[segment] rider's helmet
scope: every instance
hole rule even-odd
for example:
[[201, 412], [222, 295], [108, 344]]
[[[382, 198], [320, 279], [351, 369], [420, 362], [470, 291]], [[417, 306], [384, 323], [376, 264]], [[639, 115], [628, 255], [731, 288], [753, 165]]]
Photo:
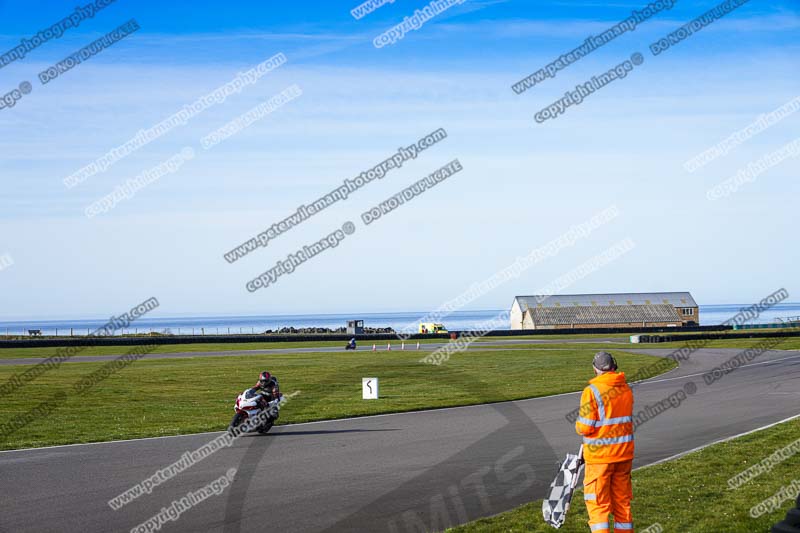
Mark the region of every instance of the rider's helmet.
[[263, 388], [267, 387], [272, 379], [272, 377], [270, 373], [266, 371], [265, 371], [261, 373], [259, 377], [258, 384]]

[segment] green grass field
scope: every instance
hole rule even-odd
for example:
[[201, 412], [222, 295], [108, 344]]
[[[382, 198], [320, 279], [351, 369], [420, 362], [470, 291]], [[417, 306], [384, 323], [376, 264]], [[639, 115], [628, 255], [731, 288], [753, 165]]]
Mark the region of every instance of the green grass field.
[[[210, 352], [215, 351], [254, 350], [297, 348], [324, 347], [339, 347], [343, 348], [347, 341], [302, 341], [296, 342], [201, 343], [181, 344], [166, 344], [159, 347], [158, 353]], [[493, 342], [522, 339], [554, 339], [565, 340], [564, 344], [558, 344], [559, 347], [569, 347], [569, 340], [592, 338], [614, 338], [619, 340], [621, 344], [627, 343], [628, 335], [614, 334], [616, 335], [562, 335], [507, 337], [485, 337], [476, 339], [474, 343]], [[53, 347], [44, 348], [0, 348], [0, 359], [10, 359], [40, 357], [49, 357], [55, 355], [59, 348]], [[89, 346], [80, 348], [80, 352], [75, 354], [81, 356], [116, 355], [124, 353], [130, 347], [124, 346]], [[399, 349], [402, 341], [393, 338], [391, 341], [359, 341], [359, 350], [370, 350], [374, 343], [379, 350], [386, 350], [387, 343], [391, 342], [393, 351]], [[416, 347], [417, 342], [423, 344], [449, 342], [449, 339], [422, 339], [405, 341], [407, 349]], [[596, 346], [608, 346], [599, 343]], [[510, 344], [509, 348], [515, 347]]]
[[[617, 334], [571, 335], [547, 335], [511, 337], [485, 337], [475, 340], [473, 346], [488, 342], [501, 342], [505, 340], [537, 339], [544, 340], [563, 340], [563, 343], [543, 343], [541, 349], [570, 349], [576, 345], [569, 342], [578, 339], [606, 338], [615, 340], [611, 344], [603, 342], [593, 343], [580, 343], [581, 348], [597, 350], [618, 348], [645, 349], [661, 348], [668, 349], [677, 349], [684, 346], [684, 342], [629, 344], [629, 334]], [[286, 349], [287, 348], [344, 347], [345, 341], [306, 341], [302, 342], [220, 343], [204, 343], [163, 345], [158, 348], [158, 353], [181, 353], [248, 350]], [[15, 359], [54, 356], [59, 348], [0, 348], [0, 359]], [[131, 348], [124, 346], [92, 346], [80, 348], [79, 356], [121, 355]], [[708, 341], [707, 348], [724, 348], [745, 349], [759, 342], [759, 339], [725, 339]], [[773, 348], [777, 350], [800, 350], [800, 337], [792, 337]], [[370, 351], [372, 344], [376, 344], [379, 351], [385, 351], [387, 341], [361, 341], [358, 350]], [[406, 342], [406, 349], [415, 349], [417, 341], [421, 344], [449, 342], [443, 339], [424, 339], [419, 341], [411, 340]], [[393, 352], [399, 349], [401, 341], [395, 339], [391, 341]], [[527, 349], [528, 346], [509, 344], [506, 349]]]
[[[800, 420], [796, 419], [768, 429], [709, 447], [676, 460], [635, 471], [633, 475], [633, 513], [636, 532], [658, 522], [665, 532], [710, 533], [742, 533], [767, 532], [772, 524], [783, 519], [787, 510], [794, 506], [794, 499], [785, 501], [779, 509], [754, 519], [749, 514], [750, 509], [776, 493], [781, 488], [800, 478], [800, 456], [796, 455], [775, 466], [772, 470], [732, 490], [728, 488], [727, 480], [800, 438]], [[511, 511], [448, 530], [451, 533], [511, 533], [550, 532], [554, 529], [543, 523], [540, 500]], [[566, 533], [588, 532], [587, 517], [582, 491], [577, 491], [566, 522], [560, 530]]]
[[[733, 329], [724, 330], [712, 332], [725, 335], [729, 334], [756, 333], [754, 334], [769, 332], [782, 332], [797, 331], [798, 327], [783, 327], [779, 328], [755, 328]], [[659, 334], [667, 334], [688, 335], [697, 334], [697, 332], [681, 331], [678, 327], [677, 331], [665, 333], [656, 333]]]
[[[218, 343], [168, 344], [159, 346], [158, 353], [204, 352], [246, 350], [256, 350], [318, 347], [338, 347], [343, 348], [347, 341], [304, 341], [300, 342]], [[49, 357], [55, 355], [59, 348], [52, 347], [44, 348], [0, 348], [0, 359], [9, 359], [39, 357]], [[124, 353], [131, 347], [127, 346], [88, 346], [80, 348], [80, 352], [75, 354], [81, 356], [112, 355], [119, 355]], [[359, 350], [370, 350], [373, 343], [373, 341], [359, 343]], [[442, 339], [425, 339], [418, 341], [422, 344], [434, 342], [447, 342]], [[394, 350], [398, 349], [401, 341], [394, 339], [392, 345]], [[417, 341], [406, 341], [407, 348], [416, 346]], [[385, 349], [387, 341], [377, 342], [377, 346]]]
[[[741, 339], [731, 339], [709, 340], [704, 347], [709, 348], [720, 348], [745, 349], [756, 345], [765, 339], [753, 338], [745, 338]], [[775, 350], [800, 350], [800, 337], [786, 337], [784, 341], [770, 349]], [[632, 346], [644, 348], [648, 347], [653, 348], [666, 348], [677, 349], [684, 346], [685, 342], [675, 341], [677, 342], [659, 343], [650, 344], [648, 343], [638, 345], [634, 344]]]
[[[417, 362], [426, 352], [343, 352], [319, 354], [259, 355], [156, 360], [140, 360], [114, 374], [83, 394], [71, 393], [72, 385], [106, 363], [65, 363], [4, 398], [0, 404], [0, 427], [16, 416], [31, 410], [44, 400], [55, 399], [59, 405], [48, 419], [34, 416], [32, 422], [9, 435], [0, 436], [0, 449], [5, 449], [200, 432], [225, 429], [233, 414], [232, 406], [237, 394], [254, 383], [259, 372], [267, 368], [279, 377], [284, 395], [300, 391], [282, 410], [280, 423], [288, 423], [520, 399], [580, 390], [592, 376], [590, 365], [594, 349], [573, 346], [562, 350], [528, 348], [502, 351], [471, 351], [454, 354], [446, 364], [434, 366]], [[614, 352], [624, 370], [631, 373], [653, 362], [651, 356]], [[361, 377], [380, 377], [381, 400], [361, 401]], [[0, 368], [0, 383], [30, 367], [15, 365]]]

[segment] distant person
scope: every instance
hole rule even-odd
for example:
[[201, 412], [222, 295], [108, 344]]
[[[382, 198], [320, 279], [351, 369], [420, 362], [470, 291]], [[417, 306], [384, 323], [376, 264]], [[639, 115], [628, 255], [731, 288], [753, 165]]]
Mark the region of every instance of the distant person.
[[356, 348], [356, 339], [354, 336], [349, 342], [349, 348], [355, 350]]
[[593, 361], [593, 368], [596, 375], [582, 393], [579, 416], [575, 424], [577, 433], [583, 436], [583, 455], [585, 462], [584, 497], [589, 517], [589, 523], [592, 533], [609, 533], [609, 515], [614, 514], [614, 532], [633, 531], [631, 508], [632, 492], [631, 472], [634, 455], [633, 414], [633, 394], [625, 379], [625, 374], [617, 371], [617, 363], [611, 354], [602, 351], [595, 354]]

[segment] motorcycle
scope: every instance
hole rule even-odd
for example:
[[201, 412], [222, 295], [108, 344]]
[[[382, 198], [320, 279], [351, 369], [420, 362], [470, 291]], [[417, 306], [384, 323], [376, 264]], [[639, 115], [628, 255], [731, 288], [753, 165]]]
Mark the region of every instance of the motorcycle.
[[235, 414], [228, 428], [230, 433], [238, 428], [244, 433], [258, 432], [265, 435], [272, 427], [279, 416], [280, 405], [284, 397], [276, 390], [273, 395], [274, 399], [270, 401], [267, 397], [254, 388], [243, 391], [237, 398], [234, 406]]
[[351, 341], [345, 346], [345, 350], [355, 350], [356, 348], [356, 343], [355, 341]]

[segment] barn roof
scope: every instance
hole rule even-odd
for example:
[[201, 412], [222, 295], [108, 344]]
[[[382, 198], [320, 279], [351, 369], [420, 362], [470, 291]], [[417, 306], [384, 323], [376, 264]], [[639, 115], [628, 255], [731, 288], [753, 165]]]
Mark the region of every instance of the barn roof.
[[528, 308], [541, 308], [587, 306], [615, 306], [669, 304], [675, 307], [697, 307], [697, 304], [689, 292], [653, 292], [649, 293], [619, 293], [597, 294], [549, 295], [516, 296], [515, 300], [523, 311]]
[[653, 304], [650, 305], [581, 306], [540, 308], [534, 307], [527, 309], [535, 326], [586, 324], [607, 324], [653, 322], [682, 322], [674, 306], [670, 304]]

